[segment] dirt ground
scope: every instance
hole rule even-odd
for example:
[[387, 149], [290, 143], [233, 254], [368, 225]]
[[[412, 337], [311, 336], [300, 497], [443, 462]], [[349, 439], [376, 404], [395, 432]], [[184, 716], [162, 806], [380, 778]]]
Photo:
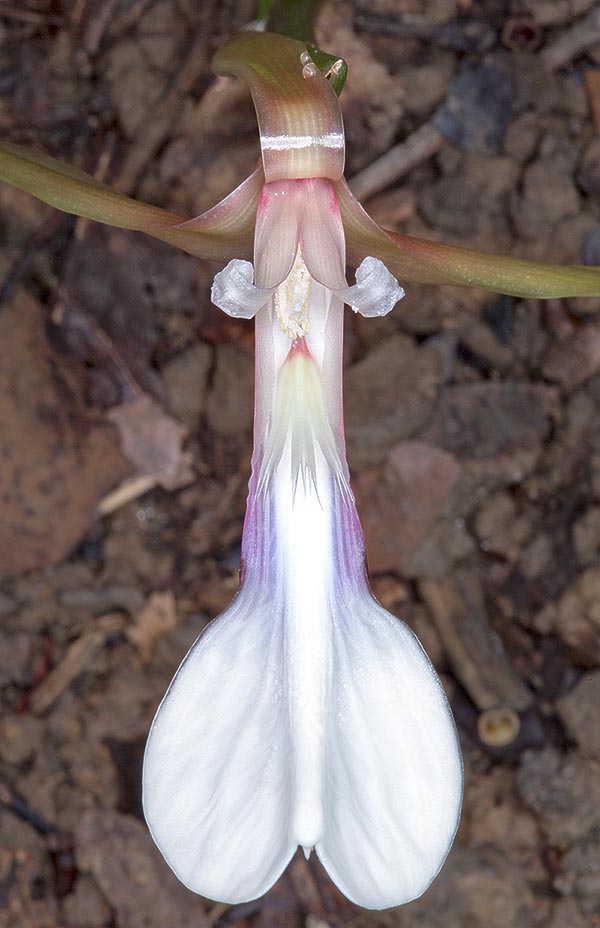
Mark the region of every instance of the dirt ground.
[[[209, 287], [215, 268], [142, 237], [74, 220], [0, 184], [0, 577], [0, 928], [282, 928], [340, 926], [403, 928], [592, 928], [600, 925], [600, 321], [596, 300], [524, 301], [472, 291], [408, 286], [405, 301], [384, 320], [348, 318], [346, 392], [348, 453], [366, 537], [374, 589], [384, 605], [414, 627], [443, 676], [460, 730], [466, 773], [465, 809], [456, 844], [442, 873], [422, 900], [400, 909], [370, 914], [346, 902], [315, 861], [298, 856], [270, 894], [254, 903], [233, 908], [200, 899], [179, 886], [151, 842], [140, 815], [140, 769], [144, 740], [157, 703], [188, 646], [236, 590], [240, 539], [251, 448], [252, 330], [210, 307]], [[318, 22], [318, 44], [347, 58], [351, 72], [342, 100], [348, 139], [347, 171], [377, 220], [398, 230], [458, 244], [560, 262], [600, 263], [600, 15], [592, 0], [330, 0]], [[130, 194], [193, 217], [216, 201], [252, 170], [259, 152], [253, 112], [245, 90], [210, 75], [209, 60], [221, 41], [254, 14], [252, 2], [175, 0], [3, 0], [0, 4], [0, 134], [65, 158]], [[408, 165], [399, 142], [425, 131], [428, 143]]]

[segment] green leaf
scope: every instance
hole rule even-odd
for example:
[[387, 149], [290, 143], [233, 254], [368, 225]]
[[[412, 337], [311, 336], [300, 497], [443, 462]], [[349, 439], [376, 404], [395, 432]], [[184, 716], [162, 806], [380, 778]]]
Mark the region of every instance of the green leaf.
[[313, 25], [317, 10], [323, 0], [274, 0], [267, 19], [267, 30], [303, 42], [310, 42], [313, 38]]
[[600, 297], [600, 268], [571, 265], [563, 266], [496, 255], [387, 232], [395, 248], [396, 259], [400, 264], [404, 255], [418, 261], [422, 268], [424, 276], [430, 273], [435, 274], [438, 283], [447, 283], [470, 287], [476, 287], [517, 297], [550, 299], [582, 296]]
[[117, 192], [81, 171], [44, 154], [9, 142], [0, 142], [0, 179], [63, 211], [125, 229], [141, 231], [174, 245], [193, 255], [217, 261], [226, 261], [233, 257], [251, 257], [256, 206], [263, 178], [261, 171], [256, 172], [224, 201], [201, 217], [190, 220], [157, 207], [142, 203]]
[[348, 68], [347, 63], [343, 59], [320, 50], [311, 45], [307, 45], [307, 49], [313, 61], [329, 82], [338, 97], [339, 97], [343, 89], [348, 73]]
[[368, 255], [380, 258], [401, 283], [408, 281], [430, 284], [474, 287], [523, 298], [558, 298], [582, 296], [600, 297], [600, 267], [562, 266], [495, 255], [404, 235], [382, 229], [374, 222], [354, 197], [345, 181], [340, 181], [335, 186], [346, 235], [348, 260], [352, 266], [357, 266]]

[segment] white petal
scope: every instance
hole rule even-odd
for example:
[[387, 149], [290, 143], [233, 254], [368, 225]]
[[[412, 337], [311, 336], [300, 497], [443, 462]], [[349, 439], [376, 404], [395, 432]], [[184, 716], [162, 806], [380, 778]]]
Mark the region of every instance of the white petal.
[[315, 850], [332, 879], [348, 898], [365, 908], [380, 909], [405, 903], [423, 894], [442, 866], [457, 828], [462, 792], [462, 766], [455, 728], [442, 687], [423, 649], [406, 625], [386, 612], [366, 591], [353, 601], [347, 595], [333, 618], [332, 659], [326, 742], [325, 830]]
[[254, 248], [254, 259], [256, 270], [256, 282], [260, 287], [271, 289], [277, 286], [286, 279], [292, 268], [298, 250], [298, 224], [297, 219], [302, 206], [301, 187], [298, 182], [285, 180], [265, 184], [262, 189], [257, 212]]
[[300, 233], [300, 245], [305, 262], [313, 278], [330, 290], [346, 287], [345, 268], [345, 242], [343, 226], [333, 184], [324, 178], [314, 178], [299, 182], [302, 186]]
[[146, 818], [154, 839], [169, 865], [188, 888], [214, 900], [235, 904], [255, 898], [267, 891], [286, 867], [298, 844], [291, 836], [291, 754], [287, 705], [284, 691], [281, 617], [273, 613], [271, 603], [247, 587], [220, 618], [213, 622], [195, 644], [176, 675], [160, 707], [152, 727], [145, 754], [143, 803]]
[[232, 259], [224, 269], [216, 274], [211, 289], [211, 301], [219, 308], [232, 317], [250, 319], [268, 301], [271, 291], [256, 287], [253, 282], [254, 276], [253, 266], [250, 262], [238, 259]]
[[336, 290], [336, 295], [355, 311], [366, 317], [383, 316], [390, 312], [405, 293], [395, 278], [388, 270], [381, 260], [373, 257], [366, 257], [356, 271], [356, 282], [353, 286]]

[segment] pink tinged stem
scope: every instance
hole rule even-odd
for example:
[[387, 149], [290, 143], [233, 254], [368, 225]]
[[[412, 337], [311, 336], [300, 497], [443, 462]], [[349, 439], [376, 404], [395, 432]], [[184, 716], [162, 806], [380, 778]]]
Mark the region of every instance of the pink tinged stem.
[[405, 281], [475, 287], [525, 298], [558, 298], [572, 296], [591, 296], [600, 294], [600, 269], [596, 267], [560, 266], [485, 253], [400, 234], [383, 229], [376, 224], [352, 194], [344, 179], [334, 185], [340, 208], [348, 250], [348, 261], [353, 266], [358, 266], [366, 256], [374, 256], [380, 259], [393, 274]]
[[265, 178], [261, 167], [220, 203], [202, 216], [189, 220], [160, 208], [139, 202], [113, 190], [81, 171], [44, 154], [4, 141], [0, 141], [0, 178], [29, 193], [60, 210], [124, 229], [144, 232], [194, 255], [216, 261], [227, 261], [235, 257], [251, 257], [258, 197]]
[[243, 78], [249, 85], [257, 113], [265, 175], [268, 182], [285, 179], [321, 177], [337, 180], [342, 176], [344, 164], [344, 132], [340, 108], [334, 91], [326, 79], [311, 61], [304, 44], [278, 35], [253, 32], [240, 32], [217, 52], [212, 64], [218, 74], [228, 74]]

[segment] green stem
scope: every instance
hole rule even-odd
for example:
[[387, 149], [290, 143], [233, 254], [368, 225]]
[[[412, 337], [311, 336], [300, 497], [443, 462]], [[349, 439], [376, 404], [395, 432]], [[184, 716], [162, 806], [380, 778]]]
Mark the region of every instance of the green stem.
[[267, 30], [304, 42], [313, 42], [313, 23], [321, 0], [270, 0], [260, 0], [260, 13], [264, 14], [268, 9], [267, 18]]

